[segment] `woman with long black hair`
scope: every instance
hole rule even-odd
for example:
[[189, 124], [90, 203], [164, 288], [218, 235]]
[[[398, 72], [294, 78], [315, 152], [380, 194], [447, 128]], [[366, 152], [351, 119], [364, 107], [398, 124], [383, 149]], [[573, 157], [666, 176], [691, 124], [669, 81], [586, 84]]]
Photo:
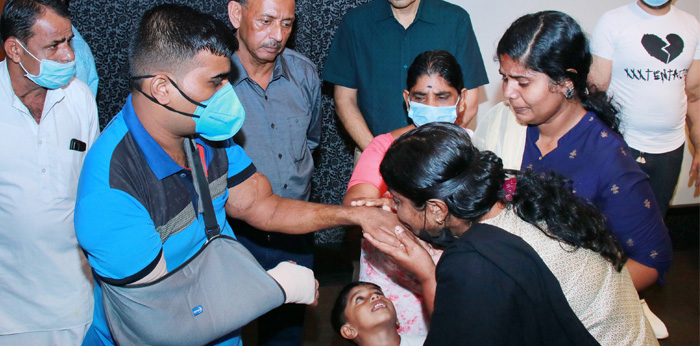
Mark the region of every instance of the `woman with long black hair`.
[[[518, 121], [528, 125], [520, 169], [531, 169], [537, 172], [556, 172], [572, 180], [574, 193], [589, 200], [607, 217], [606, 224], [615, 236], [629, 258], [628, 267], [637, 290], [641, 290], [657, 282], [662, 283], [671, 263], [672, 251], [670, 239], [658, 208], [647, 176], [634, 161], [629, 148], [619, 134], [618, 111], [607, 95], [587, 83], [592, 59], [587, 38], [576, 21], [565, 13], [554, 11], [542, 11], [521, 17], [512, 23], [499, 41], [496, 52], [503, 81], [503, 94]], [[510, 142], [506, 137], [504, 147], [524, 146]]]
[[421, 279], [426, 298], [435, 297], [431, 323], [426, 345], [486, 344], [491, 345], [534, 344], [586, 344], [621, 345], [656, 345], [657, 341], [645, 318], [625, 263], [626, 258], [614, 237], [605, 226], [605, 219], [592, 204], [574, 195], [557, 175], [503, 170], [501, 159], [489, 151], [479, 152], [471, 143], [469, 136], [458, 126], [445, 123], [431, 123], [410, 131], [395, 141], [385, 155], [380, 171], [391, 193], [398, 217], [405, 228], [420, 238], [447, 246], [436, 268], [425, 249], [407, 232], [396, 229], [401, 246], [391, 246], [364, 235], [374, 245]]

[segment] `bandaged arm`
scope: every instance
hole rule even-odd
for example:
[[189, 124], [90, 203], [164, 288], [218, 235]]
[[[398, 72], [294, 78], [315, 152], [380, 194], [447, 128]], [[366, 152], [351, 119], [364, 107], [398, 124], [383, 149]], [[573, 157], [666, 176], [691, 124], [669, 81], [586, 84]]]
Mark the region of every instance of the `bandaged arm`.
[[314, 274], [311, 269], [289, 262], [281, 262], [274, 268], [267, 271], [269, 275], [273, 277], [285, 292], [285, 303], [311, 304], [315, 301], [316, 293], [316, 288]]

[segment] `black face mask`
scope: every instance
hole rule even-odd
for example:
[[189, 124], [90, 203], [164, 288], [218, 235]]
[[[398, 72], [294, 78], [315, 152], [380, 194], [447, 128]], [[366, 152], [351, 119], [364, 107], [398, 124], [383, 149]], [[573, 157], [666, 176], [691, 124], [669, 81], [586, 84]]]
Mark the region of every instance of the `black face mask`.
[[444, 247], [447, 247], [454, 242], [457, 238], [454, 236], [449, 228], [444, 228], [440, 231], [439, 235], [435, 236], [430, 235], [426, 230], [427, 214], [427, 207], [424, 213], [424, 226], [419, 232], [418, 237], [422, 240], [426, 242]]
[[451, 244], [457, 239], [448, 228], [444, 228], [438, 236], [433, 236], [428, 233], [425, 229], [420, 229], [418, 236], [423, 241], [444, 247], [448, 247]]

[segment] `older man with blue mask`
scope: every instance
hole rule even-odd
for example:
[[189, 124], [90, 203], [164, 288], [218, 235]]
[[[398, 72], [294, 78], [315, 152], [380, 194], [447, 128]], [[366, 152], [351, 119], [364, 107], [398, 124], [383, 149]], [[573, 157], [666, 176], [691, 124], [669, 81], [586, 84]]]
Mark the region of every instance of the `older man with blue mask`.
[[0, 275], [2, 279], [0, 322], [0, 345], [80, 345], [92, 319], [92, 296], [91, 277], [76, 240], [73, 218], [78, 179], [86, 152], [96, 138], [99, 130], [96, 105], [91, 92], [84, 83], [74, 78], [75, 70], [74, 53], [71, 46], [73, 35], [67, 8], [60, 0], [10, 0], [5, 3], [0, 21], [0, 32], [6, 59], [0, 63], [0, 106], [3, 115], [0, 119], [0, 144], [5, 149], [0, 154], [1, 165], [0, 170]]

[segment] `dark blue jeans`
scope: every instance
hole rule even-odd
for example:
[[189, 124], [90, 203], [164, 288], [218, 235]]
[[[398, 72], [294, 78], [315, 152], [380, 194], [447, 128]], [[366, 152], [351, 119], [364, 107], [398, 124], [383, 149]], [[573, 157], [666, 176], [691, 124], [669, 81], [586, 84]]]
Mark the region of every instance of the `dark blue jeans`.
[[[652, 154], [641, 152], [635, 149], [631, 148], [632, 156], [636, 160], [640, 167], [650, 178], [650, 183], [662, 216], [665, 216], [674, 193], [679, 177], [683, 156], [684, 144], [678, 148], [670, 152], [659, 154]], [[645, 163], [640, 163], [640, 157], [644, 159]]]
[[[313, 234], [291, 235], [260, 231], [240, 221], [228, 219], [237, 238], [254, 256], [265, 270], [273, 268], [279, 263], [285, 261], [293, 261], [300, 265], [313, 269]], [[298, 346], [302, 344], [303, 338], [303, 327], [306, 305], [296, 304], [285, 304], [258, 318], [258, 346]]]

